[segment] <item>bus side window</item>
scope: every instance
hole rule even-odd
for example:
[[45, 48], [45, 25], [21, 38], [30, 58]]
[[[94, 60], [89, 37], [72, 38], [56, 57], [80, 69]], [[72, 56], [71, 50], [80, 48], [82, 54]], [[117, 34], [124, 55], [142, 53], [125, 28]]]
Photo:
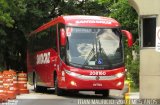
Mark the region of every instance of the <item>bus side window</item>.
[[52, 27], [51, 28], [51, 35], [52, 39], [51, 37], [52, 41], [52, 48], [57, 51], [57, 34], [56, 27], [57, 29], [56, 25]]

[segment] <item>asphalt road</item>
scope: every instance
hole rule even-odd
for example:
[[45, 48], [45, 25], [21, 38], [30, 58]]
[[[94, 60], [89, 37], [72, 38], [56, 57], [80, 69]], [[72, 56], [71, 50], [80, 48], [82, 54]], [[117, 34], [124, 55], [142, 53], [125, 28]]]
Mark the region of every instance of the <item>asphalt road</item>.
[[54, 90], [48, 90], [44, 92], [41, 92], [35, 93], [31, 87], [30, 90], [30, 94], [28, 94], [18, 95], [16, 100], [8, 100], [8, 102], [4, 103], [0, 103], [0, 105], [113, 105], [118, 104], [118, 105], [123, 103], [123, 98], [121, 94], [121, 91], [115, 90], [111, 90], [110, 92], [110, 96], [108, 97], [107, 98], [100, 95], [95, 95], [93, 91], [81, 91], [78, 93], [71, 93], [71, 92], [64, 96], [58, 96], [54, 94]]

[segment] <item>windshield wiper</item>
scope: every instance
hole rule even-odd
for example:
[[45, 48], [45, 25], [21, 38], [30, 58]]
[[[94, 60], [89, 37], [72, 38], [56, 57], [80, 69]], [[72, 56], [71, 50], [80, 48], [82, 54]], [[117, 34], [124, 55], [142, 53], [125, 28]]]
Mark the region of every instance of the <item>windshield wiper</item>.
[[[105, 56], [106, 58], [110, 68], [112, 68], [112, 64], [109, 59], [109, 58], [102, 47], [101, 48], [101, 44], [100, 40], [98, 41], [99, 47], [99, 53], [97, 55], [97, 60], [101, 59], [104, 59]], [[103, 60], [102, 61], [103, 64]], [[98, 60], [97, 62], [99, 62]], [[103, 55], [104, 55], [104, 56], [103, 57]]]
[[91, 50], [84, 63], [82, 66], [83, 67], [86, 65], [92, 54], [94, 54], [93, 56], [95, 56], [95, 53], [94, 42], [93, 44], [93, 48]]

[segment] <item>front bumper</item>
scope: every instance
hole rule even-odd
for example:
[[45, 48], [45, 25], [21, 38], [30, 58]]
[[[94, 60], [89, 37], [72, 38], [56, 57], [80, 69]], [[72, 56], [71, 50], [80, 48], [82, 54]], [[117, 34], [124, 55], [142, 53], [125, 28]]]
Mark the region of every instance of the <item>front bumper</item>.
[[60, 78], [61, 82], [60, 80], [61, 84], [60, 82], [60, 88], [72, 90], [102, 90], [115, 89], [119, 90], [123, 89], [124, 85], [124, 83], [125, 75], [120, 76], [122, 77], [106, 76], [86, 76], [82, 75], [80, 76], [76, 75], [72, 75], [65, 73], [65, 76]]

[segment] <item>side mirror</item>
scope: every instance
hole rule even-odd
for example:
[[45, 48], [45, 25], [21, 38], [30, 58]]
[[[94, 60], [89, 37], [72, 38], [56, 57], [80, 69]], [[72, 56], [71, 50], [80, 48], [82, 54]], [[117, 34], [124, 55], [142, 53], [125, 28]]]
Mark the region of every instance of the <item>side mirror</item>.
[[65, 46], [66, 44], [66, 33], [63, 27], [62, 29], [61, 27], [60, 32], [60, 39], [61, 37], [60, 42], [61, 46]]
[[122, 33], [127, 37], [128, 41], [128, 45], [130, 48], [133, 44], [133, 40], [132, 35], [129, 31], [125, 30], [121, 30]]

